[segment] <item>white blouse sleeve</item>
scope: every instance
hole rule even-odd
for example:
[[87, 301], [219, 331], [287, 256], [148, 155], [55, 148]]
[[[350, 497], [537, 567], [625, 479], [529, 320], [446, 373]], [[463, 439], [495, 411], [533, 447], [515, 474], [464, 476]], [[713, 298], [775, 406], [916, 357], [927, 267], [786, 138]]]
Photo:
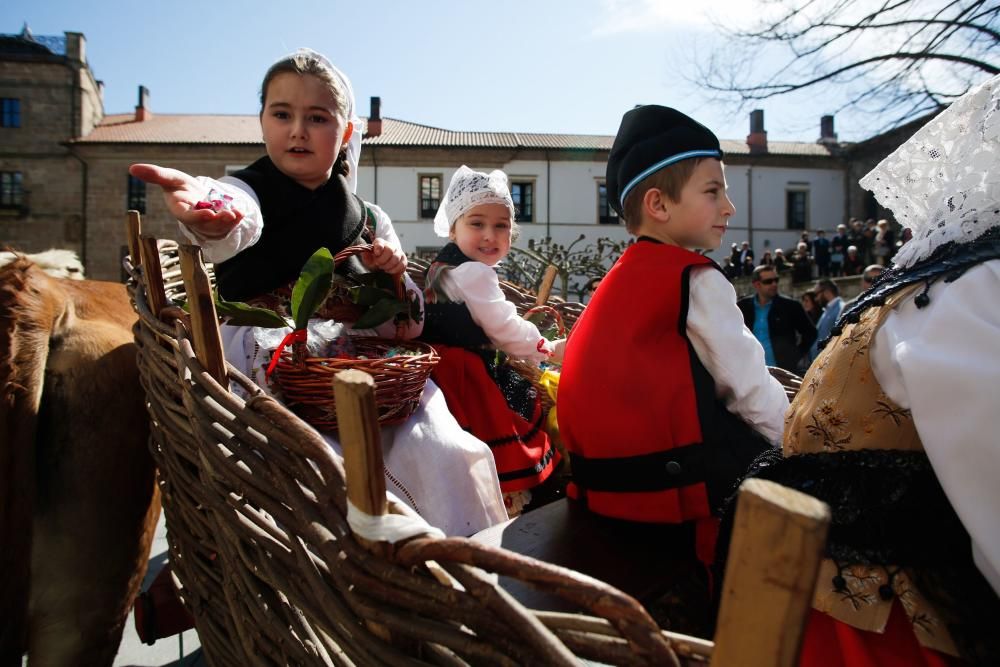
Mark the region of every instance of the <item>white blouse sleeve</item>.
[[369, 202], [364, 202], [375, 216], [375, 237], [383, 240], [393, 247], [402, 250], [401, 243], [395, 231], [390, 218], [380, 207]]
[[951, 284], [939, 279], [929, 290], [930, 303], [919, 310], [911, 298], [897, 305], [876, 334], [870, 354], [873, 371], [885, 394], [901, 407], [910, 409], [921, 441], [945, 493], [971, 537], [976, 566], [1000, 595], [1000, 522], [996, 519], [1000, 503], [1000, 443], [996, 435], [997, 414], [1000, 410], [1000, 309], [995, 298], [1000, 291], [1000, 259], [978, 265]]
[[[364, 203], [371, 210], [375, 217], [375, 237], [383, 240], [392, 247], [402, 250], [400, 241], [392, 225], [390, 217], [378, 206], [369, 202]], [[354, 330], [354, 333], [362, 333], [387, 338], [395, 338], [397, 334], [395, 323], [391, 319], [372, 330]], [[408, 274], [404, 272], [404, 288], [409, 295], [410, 291], [417, 296], [421, 314], [424, 310], [424, 298], [423, 293]], [[409, 321], [402, 333], [402, 339], [412, 339], [417, 337], [422, 333], [423, 325], [423, 316], [419, 322]]]
[[687, 319], [687, 335], [697, 355], [715, 382], [717, 395], [722, 400], [729, 411], [741, 417], [776, 446], [781, 444], [784, 426], [784, 416], [790, 403], [780, 383], [766, 370], [763, 347], [746, 327], [742, 313], [736, 304], [736, 294], [732, 285], [721, 272], [711, 268], [697, 268], [692, 271], [689, 288], [690, 297]]
[[237, 178], [228, 176], [218, 180], [203, 176], [196, 178], [204, 187], [205, 196], [213, 188], [233, 197], [233, 207], [243, 213], [243, 217], [239, 224], [231, 230], [228, 235], [219, 239], [211, 239], [205, 238], [179, 223], [180, 231], [189, 242], [201, 246], [205, 259], [214, 263], [219, 263], [231, 258], [257, 242], [263, 229], [263, 222], [258, 198], [249, 185]]
[[494, 269], [480, 262], [470, 261], [445, 271], [439, 280], [443, 291], [452, 301], [465, 303], [473, 319], [484, 331], [495, 347], [516, 358], [528, 360], [537, 363], [550, 357], [554, 346], [542, 336], [535, 325], [519, 316], [514, 305], [505, 299], [499, 285], [499, 280]]

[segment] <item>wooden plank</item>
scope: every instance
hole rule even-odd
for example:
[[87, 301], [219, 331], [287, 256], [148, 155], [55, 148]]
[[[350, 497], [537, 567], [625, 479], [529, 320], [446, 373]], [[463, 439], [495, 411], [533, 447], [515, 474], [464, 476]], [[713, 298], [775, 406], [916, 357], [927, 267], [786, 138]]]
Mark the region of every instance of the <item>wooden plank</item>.
[[138, 268], [141, 264], [141, 259], [140, 244], [139, 240], [141, 232], [141, 217], [139, 212], [135, 210], [129, 210], [127, 213], [126, 236], [130, 260], [132, 266]]
[[[380, 516], [387, 513], [388, 507], [383, 469], [383, 458], [374, 392], [375, 388], [374, 379], [368, 374], [359, 370], [345, 370], [334, 376], [333, 383], [339, 434], [343, 454], [348, 500], [357, 508], [366, 514]], [[378, 556], [386, 556], [391, 548], [388, 543], [372, 541], [355, 535], [357, 541]], [[384, 625], [368, 619], [365, 623], [369, 630], [386, 641], [392, 641], [392, 635]]]
[[179, 248], [179, 258], [191, 320], [192, 335], [196, 356], [208, 373], [222, 386], [228, 388], [229, 384], [218, 321], [211, 285], [201, 254], [200, 246], [183, 244]]
[[141, 259], [142, 271], [147, 300], [152, 313], [158, 317], [167, 304], [156, 237], [139, 235], [139, 251]]
[[741, 484], [730, 551], [724, 579], [712, 663], [718, 665], [731, 665], [783, 667], [796, 665], [830, 519], [829, 507], [817, 499], [766, 480], [750, 479]]
[[545, 305], [549, 298], [555, 280], [557, 276], [558, 270], [555, 265], [549, 265], [546, 270], [540, 285], [536, 299], [535, 305]]
[[[343, 452], [348, 498], [352, 504], [364, 513], [375, 516], [384, 515], [388, 509], [383, 468], [383, 459], [374, 393], [374, 380], [370, 375], [359, 370], [345, 370], [334, 376], [333, 385], [341, 445]], [[372, 545], [367, 540], [358, 539], [367, 545]]]

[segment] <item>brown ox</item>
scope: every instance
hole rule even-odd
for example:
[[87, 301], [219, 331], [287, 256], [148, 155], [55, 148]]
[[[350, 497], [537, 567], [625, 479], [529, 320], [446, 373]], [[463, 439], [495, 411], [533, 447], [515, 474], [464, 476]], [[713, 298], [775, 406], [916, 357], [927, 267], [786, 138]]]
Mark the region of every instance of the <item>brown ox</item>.
[[148, 421], [138, 377], [131, 326], [137, 320], [122, 284], [52, 278], [23, 257], [0, 269], [0, 573], [0, 666], [19, 665], [26, 650], [33, 665], [112, 665], [126, 618], [143, 577], [159, 510], [153, 463], [147, 449]]

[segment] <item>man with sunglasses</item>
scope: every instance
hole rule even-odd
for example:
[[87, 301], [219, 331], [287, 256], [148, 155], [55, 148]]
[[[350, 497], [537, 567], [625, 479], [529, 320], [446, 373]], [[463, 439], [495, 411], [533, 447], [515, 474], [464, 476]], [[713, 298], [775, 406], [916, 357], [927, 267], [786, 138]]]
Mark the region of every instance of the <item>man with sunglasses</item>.
[[800, 371], [800, 361], [808, 352], [817, 335], [815, 328], [799, 301], [778, 294], [778, 278], [774, 267], [758, 266], [751, 273], [751, 282], [756, 294], [738, 300], [738, 305], [744, 316], [745, 323], [764, 348], [766, 365], [779, 367], [792, 372]]

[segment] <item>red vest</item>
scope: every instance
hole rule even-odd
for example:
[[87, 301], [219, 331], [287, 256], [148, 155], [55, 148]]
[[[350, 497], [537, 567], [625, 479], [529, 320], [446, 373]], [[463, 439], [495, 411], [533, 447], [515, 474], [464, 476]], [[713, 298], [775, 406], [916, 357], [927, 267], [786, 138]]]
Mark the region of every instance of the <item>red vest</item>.
[[644, 522], [671, 523], [708, 518], [711, 514], [706, 484], [715, 468], [712, 459], [720, 453], [704, 448], [702, 423], [713, 419], [698, 402], [714, 403], [714, 384], [693, 352], [686, 335], [689, 276], [693, 267], [714, 267], [713, 260], [675, 246], [641, 240], [630, 246], [602, 281], [587, 308], [574, 327], [566, 349], [558, 396], [559, 430], [569, 452], [574, 481], [567, 490], [570, 497], [584, 500], [591, 511], [610, 517]]

